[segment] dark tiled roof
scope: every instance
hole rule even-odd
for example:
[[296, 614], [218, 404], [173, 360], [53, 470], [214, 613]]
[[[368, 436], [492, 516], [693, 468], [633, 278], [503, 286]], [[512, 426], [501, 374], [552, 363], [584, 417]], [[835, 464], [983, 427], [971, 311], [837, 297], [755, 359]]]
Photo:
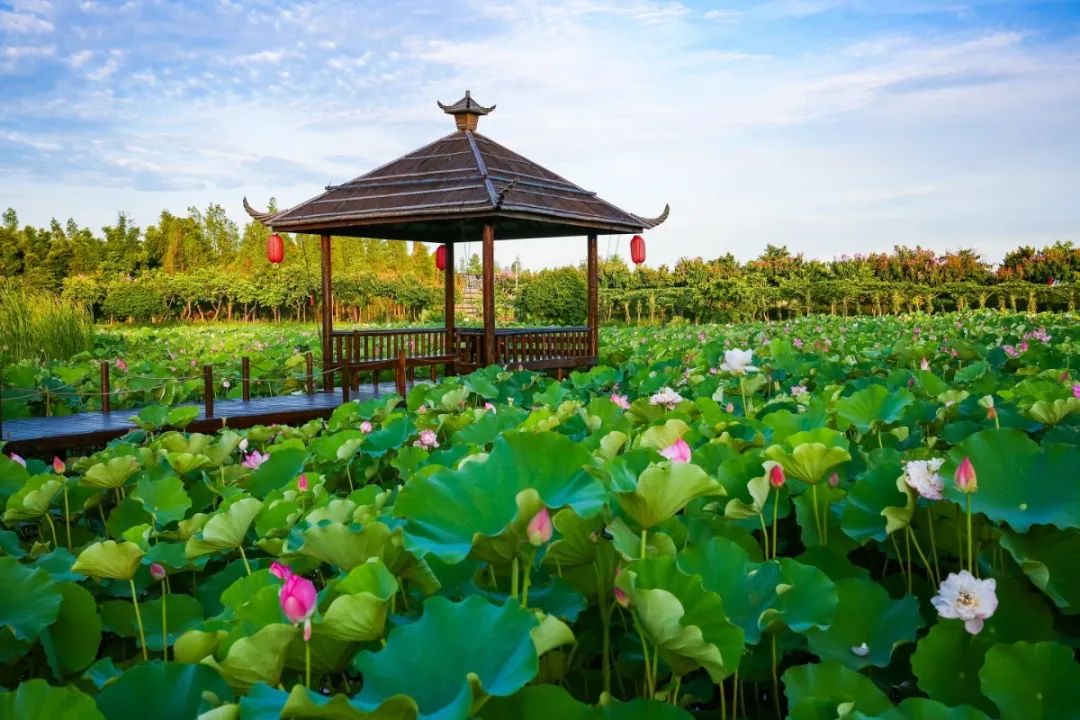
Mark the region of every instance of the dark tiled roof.
[[[626, 212], [552, 172], [472, 130], [460, 130], [342, 185], [328, 187], [323, 194], [289, 209], [272, 215], [248, 212], [277, 231], [316, 233], [439, 242], [476, 240], [484, 223], [494, 224], [496, 239], [564, 236], [569, 235], [635, 233], [655, 226], [667, 218], [667, 207], [659, 218], [647, 219]], [[490, 109], [474, 106], [466, 111], [477, 114]], [[449, 108], [473, 102], [468, 96]]]

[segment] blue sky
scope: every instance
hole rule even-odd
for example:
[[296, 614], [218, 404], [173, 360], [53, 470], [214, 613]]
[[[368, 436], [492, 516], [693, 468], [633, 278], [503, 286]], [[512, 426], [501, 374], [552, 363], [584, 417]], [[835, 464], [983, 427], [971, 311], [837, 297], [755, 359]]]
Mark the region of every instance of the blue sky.
[[[638, 215], [655, 215], [670, 201], [671, 219], [649, 235], [650, 263], [671, 262], [684, 255], [755, 257], [769, 242], [821, 258], [919, 243], [941, 251], [971, 246], [993, 261], [1018, 244], [1080, 239], [1080, 7], [1078, 0], [749, 0], [712, 3], [598, 0], [391, 2], [259, 0], [0, 0], [0, 205], [16, 207], [23, 221], [42, 225], [55, 215], [99, 228], [124, 209], [145, 227], [163, 207], [178, 212], [217, 200], [240, 222], [243, 195], [262, 206], [271, 195], [286, 207], [318, 193], [323, 185], [349, 179], [452, 130], [452, 121], [435, 108], [435, 101], [453, 102], [469, 87], [480, 102], [499, 105], [479, 130]], [[582, 259], [584, 242], [500, 244], [499, 261], [518, 255], [531, 267]]]

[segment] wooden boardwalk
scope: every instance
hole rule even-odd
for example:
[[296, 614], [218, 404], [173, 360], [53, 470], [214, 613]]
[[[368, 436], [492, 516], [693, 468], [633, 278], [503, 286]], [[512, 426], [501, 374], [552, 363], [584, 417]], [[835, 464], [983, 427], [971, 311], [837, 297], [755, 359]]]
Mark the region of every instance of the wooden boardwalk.
[[[2, 423], [2, 437], [6, 442], [5, 451], [35, 457], [67, 450], [102, 445], [135, 429], [132, 419], [142, 408], [129, 408], [108, 413], [92, 412], [61, 416], [6, 420]], [[214, 432], [224, 427], [241, 428], [269, 424], [296, 424], [327, 417], [342, 403], [342, 392], [338, 389], [331, 392], [253, 398], [247, 401], [239, 399], [214, 401], [213, 418], [207, 419], [202, 404], [198, 416], [186, 429], [190, 432]], [[350, 399], [362, 401], [378, 396], [369, 384], [350, 392]], [[394, 382], [380, 383], [379, 395], [396, 393]]]

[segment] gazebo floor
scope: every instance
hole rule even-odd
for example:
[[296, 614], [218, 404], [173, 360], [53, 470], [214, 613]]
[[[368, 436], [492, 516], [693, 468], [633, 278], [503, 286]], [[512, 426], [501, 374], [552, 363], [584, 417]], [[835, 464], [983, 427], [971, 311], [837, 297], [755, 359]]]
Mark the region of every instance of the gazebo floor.
[[[92, 412], [60, 416], [7, 420], [3, 422], [2, 435], [7, 444], [4, 450], [34, 457], [71, 449], [102, 445], [135, 429], [131, 418], [137, 415], [140, 407], [106, 413]], [[190, 432], [213, 432], [223, 427], [245, 428], [257, 425], [303, 423], [315, 418], [327, 418], [342, 402], [342, 393], [339, 387], [336, 391], [260, 398], [214, 401], [214, 417], [207, 419], [201, 404], [199, 416], [186, 428]], [[394, 382], [380, 383], [378, 394], [370, 383], [350, 392], [350, 399], [363, 400], [396, 392]]]

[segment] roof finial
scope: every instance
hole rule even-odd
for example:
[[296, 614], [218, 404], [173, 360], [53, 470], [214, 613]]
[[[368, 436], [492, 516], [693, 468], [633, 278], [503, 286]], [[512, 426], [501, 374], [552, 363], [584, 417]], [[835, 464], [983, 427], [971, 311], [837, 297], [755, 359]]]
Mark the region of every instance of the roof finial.
[[437, 101], [438, 106], [445, 112], [455, 117], [456, 126], [459, 131], [475, 131], [478, 123], [478, 118], [489, 113], [495, 109], [495, 105], [484, 107], [471, 98], [470, 90], [466, 90], [463, 98], [450, 106]]

